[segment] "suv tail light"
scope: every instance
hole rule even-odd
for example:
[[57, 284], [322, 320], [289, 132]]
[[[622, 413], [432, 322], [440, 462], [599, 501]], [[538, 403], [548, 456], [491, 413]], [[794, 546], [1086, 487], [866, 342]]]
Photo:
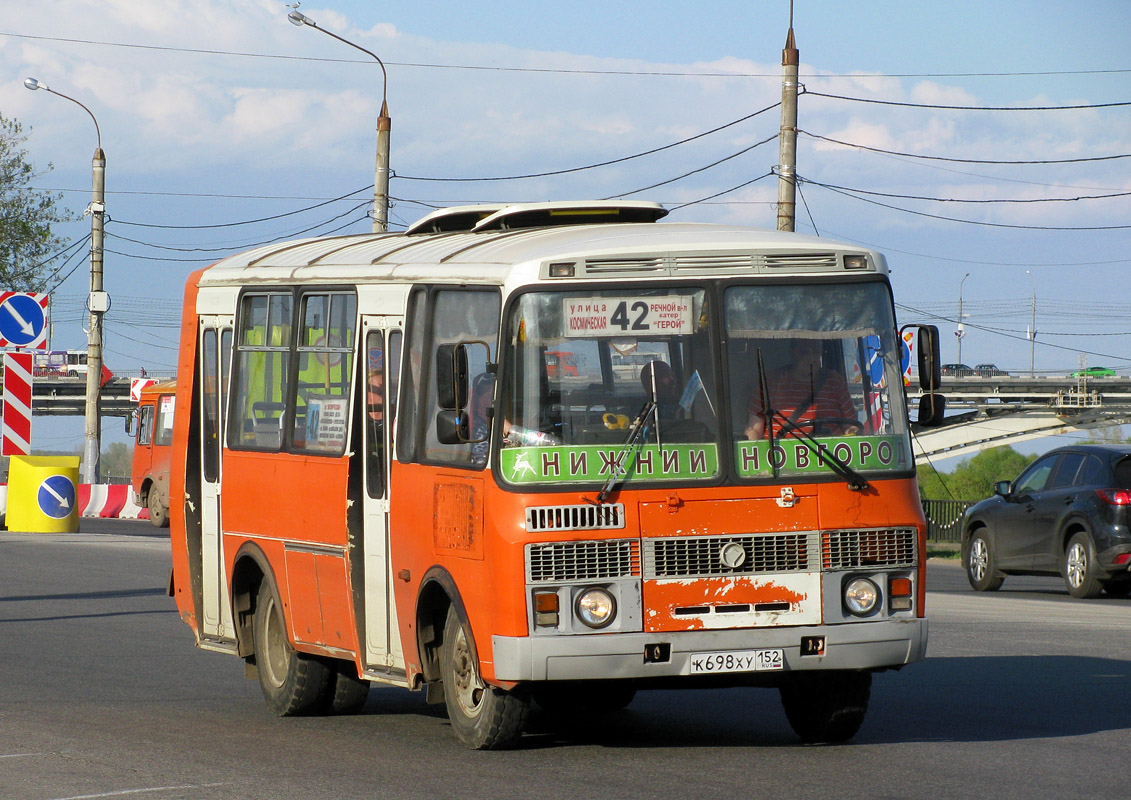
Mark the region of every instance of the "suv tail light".
[[1096, 494], [1106, 503], [1113, 505], [1122, 506], [1131, 505], [1131, 491], [1120, 489], [1097, 489]]

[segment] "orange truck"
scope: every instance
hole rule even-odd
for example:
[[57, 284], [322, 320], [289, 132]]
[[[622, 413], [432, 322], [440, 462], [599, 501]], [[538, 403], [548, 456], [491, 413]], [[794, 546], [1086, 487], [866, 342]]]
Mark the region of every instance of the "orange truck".
[[[858, 245], [752, 228], [658, 222], [667, 212], [654, 203], [601, 201], [442, 209], [399, 233], [346, 236], [269, 245], [224, 259], [188, 278], [183, 313], [169, 492], [173, 571], [171, 592], [199, 647], [242, 658], [275, 714], [348, 713], [362, 707], [372, 682], [425, 691], [428, 701], [445, 704], [455, 735], [471, 749], [519, 746], [530, 704], [572, 715], [623, 707], [640, 688], [744, 686], [777, 690], [794, 731], [805, 741], [847, 741], [864, 721], [873, 675], [919, 661], [926, 653], [924, 518], [919, 501], [900, 366], [901, 344], [884, 256]], [[807, 376], [814, 396], [802, 402], [777, 386], [798, 340], [816, 360]], [[920, 379], [929, 394], [938, 387], [937, 329], [920, 329]], [[547, 355], [567, 350], [584, 360], [587, 381], [550, 373]], [[648, 352], [648, 379], [613, 368], [615, 355]], [[918, 412], [921, 423], [936, 422], [942, 399]]]
[[142, 389], [139, 404], [133, 423], [134, 444], [131, 473], [131, 484], [135, 503], [148, 510], [150, 520], [155, 527], [169, 526], [169, 478], [172, 447], [176, 384], [174, 380], [151, 384]]

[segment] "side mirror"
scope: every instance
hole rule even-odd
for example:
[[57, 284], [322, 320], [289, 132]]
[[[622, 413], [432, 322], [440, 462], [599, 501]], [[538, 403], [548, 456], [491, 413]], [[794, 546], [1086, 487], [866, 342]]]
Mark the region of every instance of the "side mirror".
[[438, 347], [436, 359], [437, 401], [439, 408], [447, 410], [460, 410], [467, 406], [469, 385], [467, 349], [465, 344], [445, 344]]
[[919, 403], [917, 420], [918, 424], [924, 427], [936, 427], [943, 422], [946, 403], [946, 399], [944, 395], [932, 393], [921, 395]]
[[930, 325], [918, 325], [917, 341], [918, 369], [920, 387], [924, 393], [934, 393], [941, 387], [941, 361], [939, 335], [938, 326]]
[[124, 420], [124, 425], [125, 435], [133, 437], [135, 434], [135, 426], [138, 413], [138, 409], [135, 409], [126, 416]]
[[469, 420], [468, 415], [457, 409], [442, 409], [436, 415], [436, 430], [437, 440], [443, 444], [462, 444], [468, 442], [470, 438]]
[[1011, 490], [1011, 482], [1007, 481], [999, 481], [994, 484], [994, 494], [1003, 497], [1008, 497]]

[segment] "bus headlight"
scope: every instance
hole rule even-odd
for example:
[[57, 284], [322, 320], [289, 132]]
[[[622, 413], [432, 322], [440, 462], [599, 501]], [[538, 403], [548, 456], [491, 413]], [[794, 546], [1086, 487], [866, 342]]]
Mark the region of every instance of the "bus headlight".
[[578, 594], [575, 603], [575, 612], [579, 620], [588, 627], [598, 629], [608, 626], [616, 616], [616, 603], [614, 598], [606, 589], [596, 587], [587, 589]]
[[857, 616], [866, 616], [876, 609], [880, 598], [879, 589], [875, 583], [867, 578], [858, 577], [849, 581], [844, 587], [844, 600], [845, 606], [850, 613]]

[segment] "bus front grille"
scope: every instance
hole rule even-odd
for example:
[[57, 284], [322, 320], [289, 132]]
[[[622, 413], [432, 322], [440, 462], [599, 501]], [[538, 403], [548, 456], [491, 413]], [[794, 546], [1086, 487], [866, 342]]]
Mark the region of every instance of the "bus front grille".
[[824, 570], [837, 570], [876, 567], [913, 567], [916, 563], [916, 545], [917, 537], [915, 529], [836, 530], [823, 532], [822, 561]]
[[526, 528], [528, 532], [621, 529], [625, 527], [624, 507], [623, 503], [597, 505], [589, 504], [530, 507], [526, 508]]
[[559, 582], [602, 580], [639, 576], [640, 570], [638, 541], [622, 539], [616, 540], [548, 543], [527, 545], [527, 583]]
[[714, 537], [692, 537], [658, 538], [645, 540], [644, 561], [644, 576], [651, 579], [799, 572], [816, 570], [819, 559], [819, 539], [815, 532], [756, 534]]

